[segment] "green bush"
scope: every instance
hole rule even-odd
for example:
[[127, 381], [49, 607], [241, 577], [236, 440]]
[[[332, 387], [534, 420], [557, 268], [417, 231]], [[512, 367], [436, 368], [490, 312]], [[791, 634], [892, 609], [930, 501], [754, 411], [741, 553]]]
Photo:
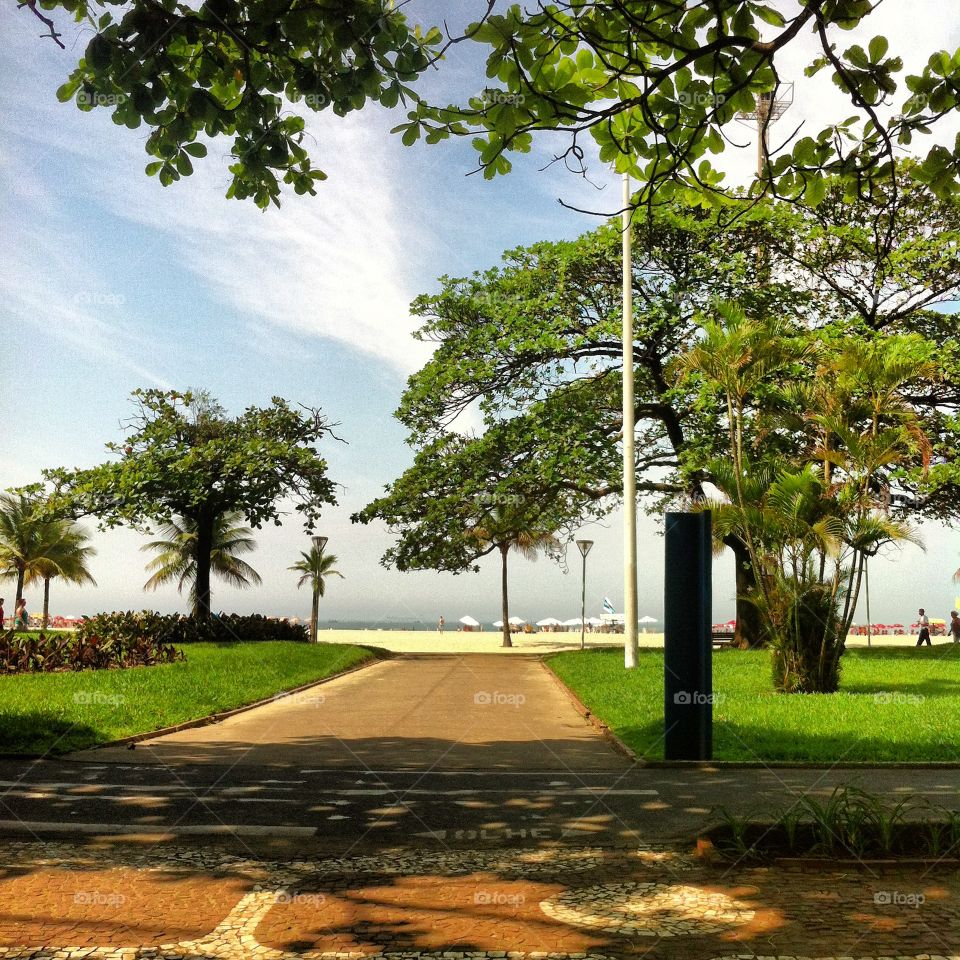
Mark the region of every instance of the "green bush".
[[275, 641], [308, 642], [309, 636], [306, 627], [281, 620], [272, 620], [260, 615], [243, 616], [235, 614], [212, 616], [205, 619], [175, 614], [163, 615], [151, 611], [100, 613], [85, 619], [77, 629], [77, 637], [92, 635], [116, 638], [120, 640], [145, 636], [164, 644], [217, 643]]
[[89, 630], [84, 636], [17, 633], [11, 630], [0, 635], [0, 673], [11, 674], [120, 668], [168, 663], [184, 659], [183, 654], [170, 644], [142, 633], [130, 636], [104, 635]]

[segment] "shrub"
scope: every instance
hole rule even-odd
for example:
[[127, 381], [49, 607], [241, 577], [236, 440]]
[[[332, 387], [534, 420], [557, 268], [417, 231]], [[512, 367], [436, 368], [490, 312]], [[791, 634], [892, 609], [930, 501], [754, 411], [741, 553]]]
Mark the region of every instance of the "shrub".
[[11, 630], [0, 635], [0, 672], [10, 674], [121, 668], [169, 663], [184, 659], [184, 655], [170, 644], [144, 634], [133, 636], [102, 635], [89, 630], [85, 635], [37, 635], [18, 633]]
[[163, 615], [150, 611], [101, 613], [85, 619], [78, 628], [77, 636], [95, 635], [123, 639], [147, 636], [158, 642], [177, 645], [201, 642], [218, 643], [272, 641], [307, 642], [309, 638], [307, 628], [281, 620], [272, 620], [260, 615], [241, 616], [234, 614], [197, 618], [177, 614]]

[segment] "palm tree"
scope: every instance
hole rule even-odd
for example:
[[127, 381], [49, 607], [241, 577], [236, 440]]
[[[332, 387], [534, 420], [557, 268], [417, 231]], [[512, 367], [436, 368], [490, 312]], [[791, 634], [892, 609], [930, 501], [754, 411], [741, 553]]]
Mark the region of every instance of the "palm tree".
[[19, 606], [25, 582], [38, 560], [43, 555], [44, 523], [37, 517], [38, 499], [23, 492], [9, 493], [0, 494], [0, 576], [16, 577], [15, 611]]
[[[161, 529], [162, 538], [144, 545], [141, 549], [156, 551], [158, 555], [145, 567], [152, 574], [144, 585], [144, 589], [153, 590], [166, 583], [176, 581], [181, 594], [185, 585], [190, 584], [190, 599], [193, 616], [200, 616], [201, 612], [197, 588], [197, 547], [198, 537], [196, 523], [185, 518], [168, 522]], [[241, 523], [242, 517], [239, 513], [227, 512], [219, 515], [214, 522], [210, 563], [211, 572], [233, 586], [242, 588], [261, 583], [261, 578], [255, 569], [240, 558], [240, 554], [252, 552], [256, 547], [252, 530]]]
[[302, 573], [297, 585], [299, 589], [308, 583], [312, 590], [312, 605], [310, 638], [312, 643], [318, 642], [318, 619], [319, 601], [325, 594], [326, 578], [331, 576], [344, 577], [334, 566], [338, 559], [334, 554], [326, 555], [323, 548], [314, 543], [309, 552], [301, 552], [301, 559], [287, 569]]
[[97, 584], [87, 568], [87, 560], [97, 552], [88, 544], [89, 538], [86, 532], [70, 520], [49, 520], [40, 523], [40, 555], [27, 570], [24, 582], [28, 585], [39, 580], [43, 581], [44, 589], [42, 630], [47, 628], [49, 619], [49, 597], [51, 580], [57, 577], [74, 584]]
[[486, 513], [481, 523], [472, 529], [471, 534], [483, 543], [498, 550], [501, 555], [501, 586], [503, 647], [512, 647], [509, 619], [508, 586], [508, 552], [513, 549], [529, 560], [535, 560], [540, 552], [559, 547], [559, 542], [554, 533], [539, 527], [519, 510], [496, 507]]

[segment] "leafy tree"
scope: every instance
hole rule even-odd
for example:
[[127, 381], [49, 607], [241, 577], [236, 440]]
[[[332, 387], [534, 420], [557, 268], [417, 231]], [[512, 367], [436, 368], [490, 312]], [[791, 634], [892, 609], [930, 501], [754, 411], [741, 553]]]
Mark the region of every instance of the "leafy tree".
[[551, 453], [533, 443], [519, 444], [511, 431], [528, 427], [521, 417], [496, 426], [480, 436], [469, 437], [454, 433], [443, 434], [419, 450], [411, 467], [386, 489], [386, 493], [353, 516], [354, 522], [369, 523], [380, 519], [397, 538], [381, 561], [400, 570], [428, 569], [458, 573], [478, 570], [477, 560], [497, 550], [501, 554], [504, 646], [510, 646], [508, 599], [506, 587], [507, 553], [514, 548], [528, 556], [544, 549], [555, 549], [561, 530], [570, 533], [581, 517], [569, 484], [553, 462]]
[[32, 577], [49, 541], [49, 529], [38, 517], [38, 498], [24, 491], [0, 493], [0, 570], [2, 574], [16, 578], [15, 610], [19, 606], [25, 582]]
[[[960, 86], [960, 52], [932, 50], [920, 73], [904, 75], [902, 61], [884, 36], [874, 36], [866, 46], [844, 43], [845, 31], [869, 24], [876, 5], [866, 0], [794, 0], [778, 5], [747, 0], [686, 4], [668, 0], [629, 4], [613, 0], [555, 0], [488, 14], [459, 37], [486, 47], [489, 84], [466, 103], [441, 107], [422, 101], [411, 86], [429, 65], [443, 58], [443, 37], [437, 27], [411, 29], [398, 6], [363, 0], [338, 5], [257, 0], [207, 0], [198, 7], [173, 0], [121, 0], [106, 7], [92, 0], [28, 0], [20, 6], [45, 22], [49, 36], [62, 46], [63, 12], [95, 31], [59, 96], [84, 108], [111, 107], [115, 122], [133, 129], [147, 125], [148, 172], [168, 183], [192, 172], [192, 160], [207, 153], [197, 136], [233, 138], [230, 196], [252, 198], [261, 206], [278, 202], [281, 180], [306, 193], [323, 174], [312, 166], [301, 117], [287, 110], [284, 100], [342, 115], [372, 100], [390, 108], [410, 99], [406, 121], [395, 128], [407, 143], [473, 135], [485, 177], [510, 171], [509, 153], [529, 151], [534, 134], [565, 133], [570, 142], [558, 159], [583, 170], [589, 137], [601, 161], [633, 174], [642, 184], [640, 200], [723, 201], [719, 174], [708, 157], [723, 151], [737, 115], [777, 96], [782, 87], [781, 62], [810, 34], [817, 40], [805, 73], [827, 70], [849, 104], [811, 136], [791, 136], [768, 153], [762, 187], [769, 193], [816, 204], [823, 198], [827, 174], [843, 176], [851, 196], [895, 175], [894, 149], [913, 146], [916, 134], [931, 132], [956, 111]], [[960, 179], [960, 144], [928, 146], [915, 175], [940, 195], [953, 194]]]
[[512, 647], [509, 617], [508, 584], [508, 554], [512, 549], [529, 560], [535, 560], [541, 551], [557, 550], [560, 544], [554, 532], [532, 526], [515, 504], [504, 507], [494, 507], [487, 511], [479, 524], [471, 528], [470, 533], [484, 548], [495, 548], [501, 554], [501, 610], [503, 639], [502, 646]]
[[[198, 535], [196, 522], [188, 519], [175, 519], [163, 525], [161, 533], [164, 538], [144, 545], [141, 549], [155, 551], [158, 555], [146, 566], [151, 575], [144, 585], [145, 590], [155, 590], [162, 585], [175, 581], [181, 594], [185, 585], [189, 585], [193, 616], [203, 616], [198, 604], [197, 581], [198, 568], [197, 557]], [[239, 556], [256, 550], [256, 543], [249, 528], [240, 524], [241, 515], [237, 513], [219, 514], [214, 521], [210, 554], [210, 572], [235, 587], [243, 588], [263, 582], [256, 570]]]
[[[755, 113], [758, 98], [768, 104], [782, 92], [781, 64], [811, 34], [817, 43], [804, 71], [809, 77], [826, 69], [848, 102], [818, 131], [800, 138], [788, 133], [782, 146], [766, 151], [761, 190], [816, 206], [825, 193], [827, 175], [841, 176], [851, 197], [895, 176], [894, 150], [911, 144], [957, 110], [960, 93], [960, 51], [932, 51], [921, 73], [903, 76], [903, 63], [884, 36], [874, 36], [866, 47], [844, 43], [844, 33], [857, 26], [869, 28], [875, 5], [867, 0], [793, 0], [777, 4], [730, 0], [720, 3], [678, 3], [673, 0], [627, 4], [613, 0], [541, 0], [524, 9], [516, 4], [469, 27], [466, 34], [487, 48], [487, 75], [496, 85], [462, 104], [442, 108], [421, 102], [399, 128], [409, 140], [424, 132], [429, 140], [472, 134], [485, 177], [510, 171], [509, 152], [529, 152], [534, 134], [566, 133], [569, 144], [557, 159], [582, 171], [590, 138], [601, 160], [640, 180], [639, 201], [725, 202], [720, 175], [708, 158], [723, 151], [738, 114]], [[914, 175], [940, 195], [956, 194], [960, 178], [960, 143], [929, 145]]]
[[[774, 652], [774, 677], [777, 688], [789, 692], [833, 692], [838, 688], [840, 660], [855, 611], [866, 558], [887, 544], [916, 538], [909, 526], [884, 514], [879, 496], [886, 470], [896, 465], [928, 465], [929, 446], [916, 413], [905, 396], [913, 381], [931, 376], [933, 345], [916, 336], [850, 337], [839, 347], [813, 333], [776, 319], [753, 320], [730, 304], [718, 306], [716, 318], [705, 319], [703, 340], [677, 360], [674, 368], [706, 394], [724, 398], [723, 424], [727, 433], [727, 455], [711, 465], [711, 478], [723, 496], [702, 505], [714, 511], [717, 535], [737, 534], [746, 544], [757, 576], [752, 598]], [[779, 431], [795, 432], [804, 441], [783, 448], [765, 441]]]
[[313, 544], [308, 552], [301, 551], [301, 559], [288, 569], [302, 574], [296, 586], [301, 587], [309, 584], [312, 591], [311, 623], [310, 638], [313, 643], [318, 643], [318, 623], [319, 599], [325, 595], [326, 581], [328, 577], [335, 576], [343, 578], [343, 574], [334, 568], [338, 558], [332, 554], [327, 554], [317, 544]]
[[88, 38], [79, 63], [57, 93], [61, 101], [74, 100], [80, 109], [110, 108], [114, 122], [134, 130], [146, 126], [145, 150], [154, 159], [145, 169], [166, 185], [193, 172], [193, 160], [207, 156], [207, 147], [199, 138], [232, 138], [229, 197], [253, 199], [260, 208], [279, 201], [282, 181], [299, 193], [315, 194], [315, 184], [326, 175], [314, 165], [305, 143], [304, 118], [289, 108], [292, 102], [315, 112], [328, 109], [340, 117], [373, 101], [390, 108], [411, 95], [409, 84], [427, 67], [440, 31], [411, 28], [399, 7], [376, 0], [354, 0], [340, 4], [318, 2], [292, 3], [275, 0], [206, 0], [201, 5], [171, 0], [30, 0], [21, 5], [46, 22], [49, 36], [59, 44], [66, 14], [80, 24]]
[[44, 589], [43, 600], [42, 629], [46, 630], [49, 620], [49, 601], [51, 581], [56, 578], [78, 585], [90, 584], [95, 586], [96, 582], [87, 566], [88, 560], [97, 552], [89, 543], [89, 537], [80, 526], [67, 520], [45, 520], [39, 524], [39, 556], [26, 572], [25, 585], [42, 580]]
[[210, 613], [210, 574], [216, 524], [226, 514], [237, 514], [256, 530], [265, 522], [281, 523], [280, 500], [292, 499], [310, 531], [325, 504], [335, 504], [334, 485], [327, 475], [327, 465], [314, 448], [331, 430], [320, 410], [295, 410], [282, 398], [274, 398], [268, 407], [248, 407], [243, 413], [231, 418], [209, 395], [139, 389], [132, 394], [138, 411], [126, 425], [130, 432], [125, 441], [106, 445], [121, 458], [90, 469], [44, 471], [54, 490], [50, 510], [98, 517], [105, 528], [127, 523], [141, 530], [151, 523], [165, 524], [180, 516], [196, 533], [196, 612], [205, 617]]

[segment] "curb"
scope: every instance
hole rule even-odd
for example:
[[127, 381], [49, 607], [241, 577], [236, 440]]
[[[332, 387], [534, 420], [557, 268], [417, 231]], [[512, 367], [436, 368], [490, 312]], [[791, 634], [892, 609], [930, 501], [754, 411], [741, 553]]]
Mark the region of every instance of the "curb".
[[592, 712], [549, 666], [546, 661], [546, 657], [551, 655], [544, 655], [538, 659], [547, 673], [566, 695], [576, 711], [616, 749], [638, 766], [650, 766], [649, 762], [645, 760], [637, 754], [612, 731], [605, 723], [595, 716]]
[[[285, 697], [302, 692], [358, 671], [381, 660], [376, 654], [366, 660], [346, 669], [318, 680], [312, 681], [294, 688], [282, 690], [269, 697], [235, 708], [167, 727], [110, 741], [85, 749], [95, 751], [110, 747], [127, 746], [144, 740], [151, 739], [186, 730], [214, 724], [262, 706], [277, 702]], [[39, 756], [40, 759], [70, 760], [70, 753], [58, 757], [48, 754]], [[22, 755], [18, 755], [18, 759], [37, 759]], [[87, 760], [73, 760], [73, 762], [83, 763]]]
[[841, 762], [819, 761], [732, 761], [722, 760], [708, 761], [690, 760], [684, 761], [648, 760], [641, 761], [648, 767], [654, 769], [676, 769], [699, 770], [747, 769], [752, 770], [774, 769], [847, 770], [860, 771], [883, 770], [960, 770], [960, 762], [954, 761], [853, 761]]

